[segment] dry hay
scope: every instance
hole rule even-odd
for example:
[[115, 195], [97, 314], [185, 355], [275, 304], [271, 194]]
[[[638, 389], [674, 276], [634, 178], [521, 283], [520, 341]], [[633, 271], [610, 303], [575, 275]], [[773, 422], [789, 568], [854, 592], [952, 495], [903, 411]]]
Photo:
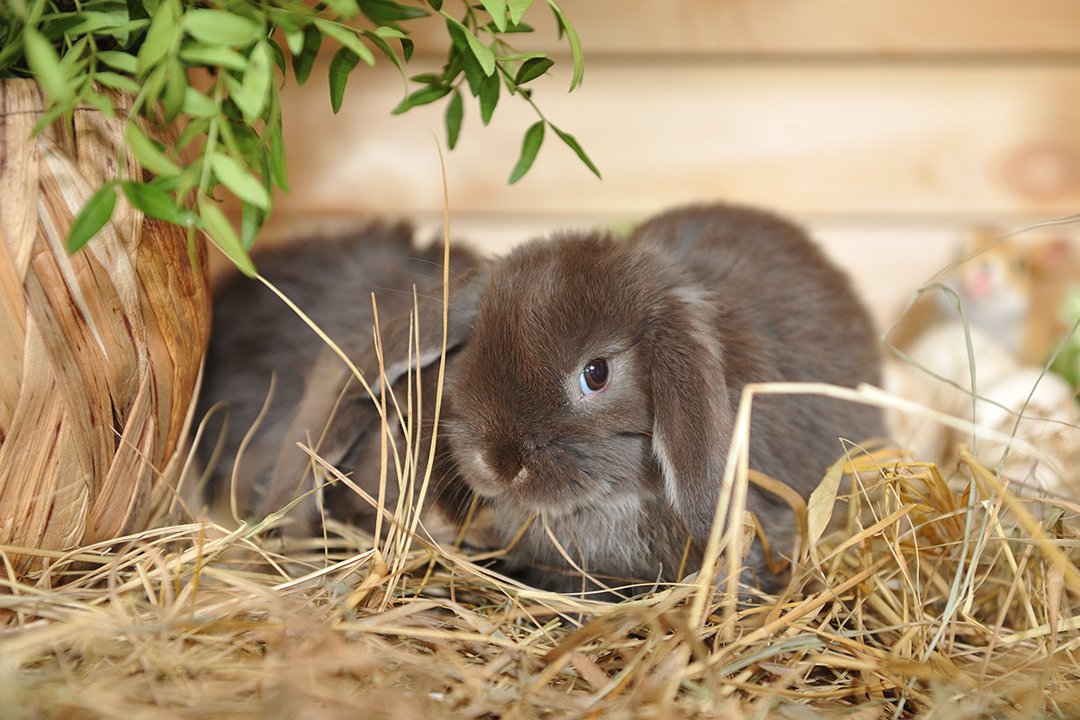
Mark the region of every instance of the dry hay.
[[[1080, 578], [1072, 555], [1080, 537], [1079, 505], [1060, 499], [1023, 497], [964, 450], [950, 483], [934, 465], [902, 460], [892, 451], [851, 448], [809, 503], [810, 540], [789, 586], [779, 597], [736, 606], [733, 596], [706, 591], [707, 577], [655, 589], [639, 598], [610, 605], [533, 590], [494, 574], [464, 550], [434, 545], [408, 530], [416, 518], [408, 507], [382, 542], [331, 521], [324, 537], [287, 541], [267, 530], [280, 516], [234, 530], [208, 522], [176, 524], [65, 554], [38, 551], [48, 570], [22, 582], [4, 581], [0, 597], [0, 716], [17, 718], [352, 717], [773, 717], [797, 719], [827, 717], [1077, 717], [1080, 713], [1080, 666], [1074, 656], [1080, 637]], [[743, 528], [731, 523], [719, 544], [738, 545]], [[746, 490], [747, 474], [736, 474], [735, 490]]]

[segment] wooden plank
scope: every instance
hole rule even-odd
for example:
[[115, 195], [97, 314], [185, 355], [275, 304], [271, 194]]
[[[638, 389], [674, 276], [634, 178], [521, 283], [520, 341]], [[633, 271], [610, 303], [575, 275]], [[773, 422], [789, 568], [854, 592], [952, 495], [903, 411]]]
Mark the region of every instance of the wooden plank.
[[[896, 319], [912, 293], [955, 256], [970, 226], [959, 222], [912, 222], [896, 216], [860, 220], [801, 220], [830, 257], [851, 275], [856, 288], [867, 303], [880, 327], [885, 327]], [[455, 212], [451, 219], [452, 239], [490, 257], [504, 254], [520, 243], [558, 231], [602, 228], [617, 232], [623, 232], [645, 215], [624, 216], [582, 215], [545, 216], [530, 214], [511, 216], [489, 213]], [[341, 214], [330, 215], [293, 213], [278, 216], [260, 241], [261, 247], [325, 236], [335, 236], [361, 226], [369, 219], [359, 215]], [[418, 242], [442, 242], [442, 216], [440, 212], [408, 216], [416, 224]], [[212, 266], [218, 276], [227, 270], [229, 262], [217, 253]]]
[[[568, 97], [562, 76], [539, 80], [535, 98], [548, 117], [576, 135], [603, 171], [603, 183], [592, 177], [550, 131], [532, 173], [512, 188], [506, 182], [526, 127], [537, 117], [517, 98], [504, 98], [489, 128], [480, 126], [475, 109], [468, 107], [461, 143], [446, 156], [451, 205], [456, 212], [509, 214], [633, 216], [690, 200], [719, 198], [765, 205], [803, 216], [858, 216], [868, 214], [935, 216], [1065, 215], [1080, 207], [1080, 64], [913, 66], [862, 64], [844, 67], [780, 65], [741, 66], [719, 61], [647, 63], [602, 60], [591, 63], [586, 87]], [[387, 112], [401, 98], [402, 86], [397, 73], [377, 70], [355, 76], [339, 116], [330, 114], [326, 88], [317, 83], [285, 90], [286, 138], [292, 192], [278, 198], [280, 212], [438, 213], [443, 198], [435, 138], [443, 139], [442, 104], [392, 118]]]
[[[851, 276], [856, 289], [867, 304], [880, 327], [885, 327], [897, 318], [913, 292], [955, 257], [968, 227], [957, 223], [910, 223], [898, 218], [883, 219], [876, 222], [864, 220], [803, 222], [811, 234], [833, 260]], [[526, 217], [516, 221], [491, 216], [463, 215], [452, 219], [453, 235], [483, 254], [500, 255], [526, 240], [570, 229], [612, 228], [619, 231], [632, 225], [629, 218], [582, 217], [565, 219]], [[441, 218], [419, 217], [418, 238], [441, 238]]]
[[[588, 56], [616, 53], [694, 55], [706, 54], [761, 55], [865, 55], [884, 56], [1020, 54], [1046, 55], [1080, 53], [1080, 4], [1072, 0], [880, 0], [821, 0], [794, 2], [787, 0], [674, 0], [628, 3], [623, 0], [564, 0], [561, 5], [580, 35]], [[552, 13], [538, 0], [525, 18], [537, 32], [513, 38], [522, 49], [564, 52], [565, 44], [557, 41]], [[417, 49], [445, 46], [445, 31], [440, 17], [416, 26]]]

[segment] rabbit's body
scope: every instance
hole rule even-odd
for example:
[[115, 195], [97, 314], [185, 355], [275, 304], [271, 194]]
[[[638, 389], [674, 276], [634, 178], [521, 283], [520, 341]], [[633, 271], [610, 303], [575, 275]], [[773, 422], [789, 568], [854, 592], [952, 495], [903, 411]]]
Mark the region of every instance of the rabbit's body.
[[[448, 444], [462, 479], [491, 504], [506, 541], [533, 513], [539, 513], [508, 560], [540, 584], [565, 589], [583, 586], [572, 564], [604, 578], [677, 581], [680, 567], [695, 569], [711, 525], [740, 392], [750, 382], [811, 381], [849, 385], [879, 381], [875, 332], [844, 277], [797, 228], [773, 216], [737, 207], [683, 209], [645, 223], [625, 243], [602, 237], [571, 236], [529, 244], [492, 266], [471, 335], [461, 349], [447, 391], [450, 403]], [[843, 450], [838, 438], [858, 440], [882, 434], [878, 410], [812, 396], [758, 398], [751, 421], [751, 467], [781, 480], [806, 497]], [[762, 521], [773, 547], [787, 554], [795, 531], [790, 509], [783, 501], [754, 488], [748, 506]], [[605, 358], [610, 378], [602, 392], [587, 397], [577, 388], [577, 374], [593, 358]], [[763, 564], [759, 548], [748, 562], [758, 572]]]

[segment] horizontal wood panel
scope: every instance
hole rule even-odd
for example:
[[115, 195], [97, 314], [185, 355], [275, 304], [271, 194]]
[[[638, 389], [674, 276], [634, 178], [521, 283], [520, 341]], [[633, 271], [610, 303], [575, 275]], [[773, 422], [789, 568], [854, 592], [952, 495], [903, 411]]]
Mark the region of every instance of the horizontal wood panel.
[[[963, 55], [1008, 54], [1055, 54], [1080, 52], [1080, 4], [1070, 0], [872, 0], [673, 0], [628, 3], [624, 0], [564, 0], [561, 5], [581, 37], [588, 57], [603, 54], [819, 54], [913, 56], [923, 54]], [[556, 39], [554, 17], [541, 0], [537, 0], [525, 18], [538, 32], [513, 38], [521, 48], [560, 52], [566, 47]], [[417, 26], [416, 37], [419, 49], [443, 46], [445, 33], [437, 17], [425, 27]], [[448, 3], [449, 12], [458, 11]]]
[[[954, 257], [970, 226], [962, 223], [912, 223], [896, 217], [857, 221], [808, 222], [807, 228], [832, 259], [849, 273], [880, 327], [885, 327], [895, 320], [913, 292]], [[450, 219], [453, 242], [469, 246], [484, 255], [493, 256], [503, 254], [522, 242], [557, 231], [594, 229], [599, 228], [622, 232], [644, 215], [627, 216], [579, 215], [547, 216], [524, 214], [512, 217], [497, 214], [455, 212]], [[370, 217], [350, 214], [310, 214], [279, 214], [259, 243], [262, 247], [326, 236], [335, 236], [363, 225]], [[406, 217], [417, 225], [418, 242], [442, 242], [442, 215], [427, 213], [408, 215], [386, 213], [372, 217]], [[218, 253], [213, 263], [216, 276], [229, 269], [228, 261]]]
[[[468, 107], [460, 146], [445, 156], [452, 209], [467, 213], [632, 216], [692, 200], [721, 198], [770, 206], [802, 216], [900, 215], [966, 217], [978, 215], [1064, 215], [1080, 205], [1080, 66], [1028, 64], [1019, 67], [858, 65], [853, 67], [740, 66], [719, 62], [646, 62], [600, 61], [591, 63], [586, 88], [567, 96], [563, 76], [542, 79], [534, 97], [550, 119], [577, 136], [604, 173], [603, 183], [590, 175], [551, 132], [530, 175], [514, 187], [506, 184], [526, 127], [537, 118], [518, 98], [503, 98], [490, 127], [481, 127], [474, 107]], [[443, 200], [435, 138], [443, 139], [442, 103], [393, 118], [387, 111], [399, 101], [403, 87], [396, 73], [375, 69], [352, 79], [341, 114], [331, 114], [326, 89], [317, 83], [285, 91], [288, 160], [292, 191], [278, 199], [281, 212], [438, 213]]]

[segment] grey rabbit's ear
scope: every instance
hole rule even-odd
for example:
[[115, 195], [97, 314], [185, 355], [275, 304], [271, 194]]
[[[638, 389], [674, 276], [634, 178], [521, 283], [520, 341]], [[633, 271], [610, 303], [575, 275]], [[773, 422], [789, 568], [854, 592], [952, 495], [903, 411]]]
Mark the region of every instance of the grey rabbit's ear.
[[[327, 348], [307, 377], [304, 393], [279, 452], [272, 479], [258, 506], [262, 515], [280, 509], [306, 488], [305, 480], [310, 462], [308, 455], [295, 444], [313, 442], [321, 459], [336, 466], [368, 435], [379, 432], [381, 422], [376, 404], [338, 356]], [[405, 386], [410, 368], [423, 372], [436, 369], [442, 352], [443, 310], [442, 286], [438, 286], [425, 294], [418, 294], [416, 311], [404, 312], [379, 323], [386, 382], [404, 404]], [[453, 355], [471, 337], [488, 273], [482, 270], [469, 274], [450, 286], [446, 339], [447, 355]], [[382, 381], [373, 339], [354, 361], [367, 381], [375, 398], [379, 397]], [[311, 522], [313, 512], [301, 512], [302, 521]], [[419, 345], [416, 340], [417, 320], [419, 324]], [[387, 419], [393, 426], [394, 417]]]
[[653, 409], [653, 448], [662, 473], [665, 494], [686, 525], [694, 541], [703, 546], [709, 534], [722, 481], [734, 421], [731, 392], [725, 380], [723, 348], [711, 319], [710, 303], [688, 291], [673, 296], [647, 345]]
[[[418, 295], [416, 310], [402, 313], [381, 325], [380, 337], [386, 383], [395, 386], [411, 369], [426, 369], [437, 365], [442, 352], [443, 342], [443, 299], [441, 286], [424, 295]], [[446, 315], [446, 351], [448, 355], [460, 349], [471, 337], [489, 274], [485, 267], [469, 273], [449, 288], [449, 305]], [[361, 368], [371, 386], [373, 394], [379, 396], [382, 379], [379, 373], [374, 347], [364, 355]], [[416, 323], [419, 327], [418, 341]]]

